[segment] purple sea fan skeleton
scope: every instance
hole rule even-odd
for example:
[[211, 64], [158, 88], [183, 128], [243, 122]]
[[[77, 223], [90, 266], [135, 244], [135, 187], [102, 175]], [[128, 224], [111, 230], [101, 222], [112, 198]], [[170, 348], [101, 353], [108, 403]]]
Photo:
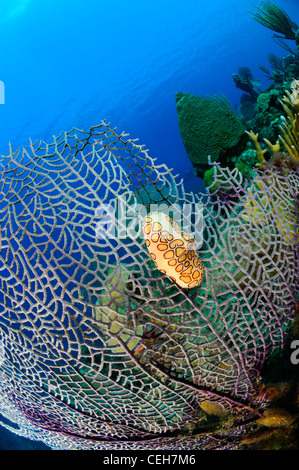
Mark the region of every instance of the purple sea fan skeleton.
[[[230, 448], [226, 435], [201, 434], [178, 437], [179, 432], [198, 421], [198, 413], [202, 404], [218, 405], [238, 415], [243, 422], [259, 413], [257, 386], [261, 368], [274, 349], [283, 347], [288, 325], [293, 317], [298, 286], [298, 172], [290, 170], [287, 175], [280, 169], [270, 166], [257, 170], [257, 185], [248, 188], [237, 170], [216, 170], [220, 185], [217, 193], [210, 195], [187, 194], [183, 186], [165, 165], [157, 165], [144, 148], [125, 134], [119, 134], [108, 124], [104, 122], [86, 132], [75, 129], [55, 137], [52, 143], [37, 142], [1, 157], [0, 166], [0, 287], [0, 409], [3, 425], [14, 432], [59, 449], [175, 449]], [[103, 221], [97, 208], [105, 203], [113, 206], [120, 199], [125, 200], [132, 213], [139, 203], [147, 206], [153, 201], [164, 206], [203, 203], [204, 241], [199, 253], [206, 270], [202, 284], [189, 290], [182, 289], [156, 268], [148, 253], [144, 238], [131, 239], [111, 235], [105, 238], [97, 236], [97, 229]]]

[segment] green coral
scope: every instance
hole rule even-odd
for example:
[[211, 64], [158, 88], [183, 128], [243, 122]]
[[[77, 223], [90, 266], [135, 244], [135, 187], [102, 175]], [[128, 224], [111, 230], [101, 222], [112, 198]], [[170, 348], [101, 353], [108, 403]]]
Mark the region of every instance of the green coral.
[[244, 178], [250, 180], [256, 176], [254, 169], [256, 166], [258, 162], [255, 150], [249, 148], [242, 152], [240, 156], [233, 158], [232, 161], [234, 161], [235, 165], [242, 174]]
[[257, 108], [259, 112], [263, 113], [267, 111], [270, 105], [271, 97], [272, 96], [268, 93], [262, 93], [258, 96], [257, 101]]
[[234, 112], [215, 100], [181, 92], [176, 93], [176, 101], [179, 127], [184, 146], [197, 174], [202, 177], [204, 172], [209, 169], [208, 156], [210, 155], [213, 160], [226, 160], [226, 152], [238, 145], [245, 129], [240, 120]]
[[257, 108], [258, 112], [263, 113], [267, 112], [268, 111], [270, 107], [276, 106], [279, 99], [280, 91], [276, 89], [272, 89], [269, 91], [260, 93], [260, 94], [257, 99]]

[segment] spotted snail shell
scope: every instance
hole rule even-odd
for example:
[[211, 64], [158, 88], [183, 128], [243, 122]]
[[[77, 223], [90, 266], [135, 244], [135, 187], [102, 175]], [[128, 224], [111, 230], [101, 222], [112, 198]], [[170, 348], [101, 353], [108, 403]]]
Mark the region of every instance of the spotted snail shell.
[[183, 232], [177, 224], [165, 213], [156, 211], [149, 214], [144, 218], [143, 229], [147, 247], [151, 257], [154, 261], [157, 268], [174, 282], [184, 288], [191, 288], [201, 284], [204, 274], [204, 266], [202, 262], [198, 257], [195, 251], [192, 247], [194, 244], [194, 240], [192, 236]]

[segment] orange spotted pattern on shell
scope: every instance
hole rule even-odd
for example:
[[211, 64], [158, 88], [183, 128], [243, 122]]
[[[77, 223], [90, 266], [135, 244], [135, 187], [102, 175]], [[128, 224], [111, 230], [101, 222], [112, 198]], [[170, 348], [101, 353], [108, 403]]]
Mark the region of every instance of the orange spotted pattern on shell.
[[184, 288], [191, 288], [201, 284], [205, 270], [202, 262], [197, 255], [195, 250], [192, 248], [194, 240], [191, 236], [183, 232], [179, 227], [169, 216], [164, 213], [156, 211], [149, 214], [145, 217], [143, 224], [143, 231], [149, 253], [156, 266], [162, 273], [167, 275], [173, 282]]

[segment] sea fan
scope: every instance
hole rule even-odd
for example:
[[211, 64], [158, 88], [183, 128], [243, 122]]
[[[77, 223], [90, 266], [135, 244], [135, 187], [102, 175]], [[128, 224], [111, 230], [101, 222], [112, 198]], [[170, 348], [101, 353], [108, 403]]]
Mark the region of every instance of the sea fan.
[[[257, 169], [255, 181], [248, 187], [238, 170], [215, 170], [217, 192], [210, 195], [187, 194], [183, 186], [165, 165], [158, 165], [138, 143], [103, 122], [87, 132], [76, 129], [60, 135], [49, 145], [43, 142], [33, 144], [3, 157], [0, 163], [1, 248], [0, 261], [0, 362], [0, 407], [4, 426], [18, 434], [43, 441], [55, 449], [171, 449], [234, 448], [234, 438], [243, 432], [242, 426], [224, 432], [187, 435], [185, 430], [198, 424], [203, 409], [215, 408], [231, 412], [244, 426], [259, 414], [262, 403], [257, 387], [261, 368], [274, 349], [283, 347], [288, 326], [293, 316], [298, 283], [298, 173], [269, 166]], [[202, 284], [185, 290], [157, 268], [150, 257], [145, 240], [137, 229], [153, 205], [178, 212], [188, 206], [193, 215], [200, 204], [203, 208], [203, 242], [197, 253], [206, 269]]]

